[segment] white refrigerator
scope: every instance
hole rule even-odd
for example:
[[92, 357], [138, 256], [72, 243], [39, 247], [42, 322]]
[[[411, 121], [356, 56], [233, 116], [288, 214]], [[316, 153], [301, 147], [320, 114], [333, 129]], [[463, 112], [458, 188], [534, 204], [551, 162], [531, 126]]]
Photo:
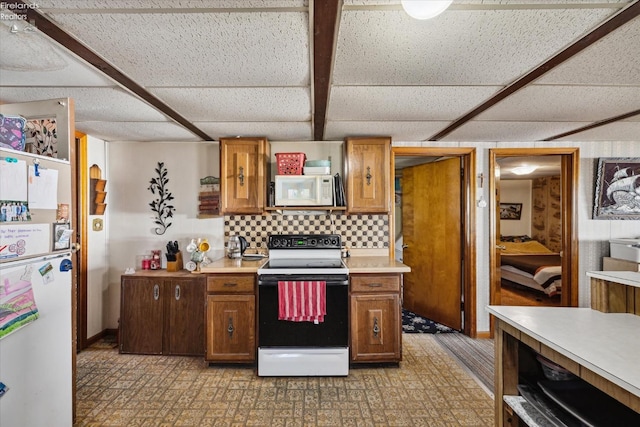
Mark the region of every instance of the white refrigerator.
[[[72, 103], [67, 99], [0, 106], [0, 114], [15, 114], [19, 111], [31, 112], [36, 117], [52, 117], [57, 119], [58, 131], [58, 159], [0, 147], [0, 427], [73, 426], [74, 360], [75, 345], [73, 271], [71, 263], [73, 242], [71, 165], [69, 146], [71, 131], [67, 113]], [[20, 212], [9, 209], [19, 205], [25, 208]]]
[[[0, 380], [7, 389], [0, 398], [0, 426], [72, 426], [72, 345], [71, 270], [67, 270], [71, 254], [67, 252], [0, 264], [0, 299], [0, 307], [12, 307], [13, 315], [18, 306], [23, 313], [13, 319], [17, 328], [0, 337]], [[9, 313], [0, 309], [0, 322], [4, 319], [6, 325]]]

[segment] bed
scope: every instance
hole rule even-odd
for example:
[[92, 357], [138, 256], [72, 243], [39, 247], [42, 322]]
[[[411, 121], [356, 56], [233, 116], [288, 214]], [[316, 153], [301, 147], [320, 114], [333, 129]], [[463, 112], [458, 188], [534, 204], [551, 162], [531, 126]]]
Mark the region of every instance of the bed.
[[552, 251], [539, 242], [527, 236], [501, 236], [500, 244], [501, 248], [501, 279], [503, 285], [512, 286], [523, 286], [552, 297], [561, 293], [561, 259], [559, 254]]

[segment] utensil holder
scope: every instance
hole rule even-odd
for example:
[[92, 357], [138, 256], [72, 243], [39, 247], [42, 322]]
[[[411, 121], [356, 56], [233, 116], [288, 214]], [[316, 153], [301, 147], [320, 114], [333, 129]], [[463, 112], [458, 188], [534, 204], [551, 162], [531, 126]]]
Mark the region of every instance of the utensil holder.
[[183, 269], [183, 263], [182, 254], [180, 251], [176, 253], [176, 261], [167, 261], [167, 271], [170, 272], [175, 272], [179, 271]]

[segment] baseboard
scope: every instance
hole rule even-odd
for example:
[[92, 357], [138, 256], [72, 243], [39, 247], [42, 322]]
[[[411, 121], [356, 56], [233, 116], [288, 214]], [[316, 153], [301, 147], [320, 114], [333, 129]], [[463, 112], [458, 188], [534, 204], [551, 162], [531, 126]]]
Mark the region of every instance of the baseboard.
[[491, 336], [491, 332], [489, 331], [479, 331], [481, 332], [477, 332], [476, 337], [478, 339], [488, 339], [492, 338]]
[[116, 341], [117, 343], [118, 335], [118, 330], [116, 329], [106, 329], [87, 339], [87, 347], [88, 347], [97, 342], [103, 339], [103, 338], [112, 336], [116, 337]]

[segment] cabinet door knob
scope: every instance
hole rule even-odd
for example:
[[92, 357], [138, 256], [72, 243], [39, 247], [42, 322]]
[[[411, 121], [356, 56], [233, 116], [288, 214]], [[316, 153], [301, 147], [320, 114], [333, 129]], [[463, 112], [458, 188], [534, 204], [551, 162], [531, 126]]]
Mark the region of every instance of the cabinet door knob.
[[378, 324], [378, 320], [377, 317], [374, 317], [373, 333], [374, 337], [377, 337], [380, 331], [380, 328]]
[[233, 332], [234, 332], [233, 319], [234, 318], [230, 317], [228, 319], [228, 326], [227, 331], [229, 335], [229, 338], [232, 338]]
[[244, 185], [244, 181], [245, 177], [244, 173], [244, 169], [243, 167], [239, 167], [239, 174], [238, 176], [241, 187], [242, 186]]
[[175, 299], [178, 300], [180, 299], [181, 293], [180, 285], [176, 285], [175, 290]]
[[372, 176], [371, 173], [371, 169], [368, 165], [367, 167], [367, 173], [366, 175], [367, 185], [371, 185], [371, 180]]
[[159, 289], [159, 285], [157, 284], [156, 283], [153, 287], [153, 296], [154, 300], [158, 301], [160, 294]]

